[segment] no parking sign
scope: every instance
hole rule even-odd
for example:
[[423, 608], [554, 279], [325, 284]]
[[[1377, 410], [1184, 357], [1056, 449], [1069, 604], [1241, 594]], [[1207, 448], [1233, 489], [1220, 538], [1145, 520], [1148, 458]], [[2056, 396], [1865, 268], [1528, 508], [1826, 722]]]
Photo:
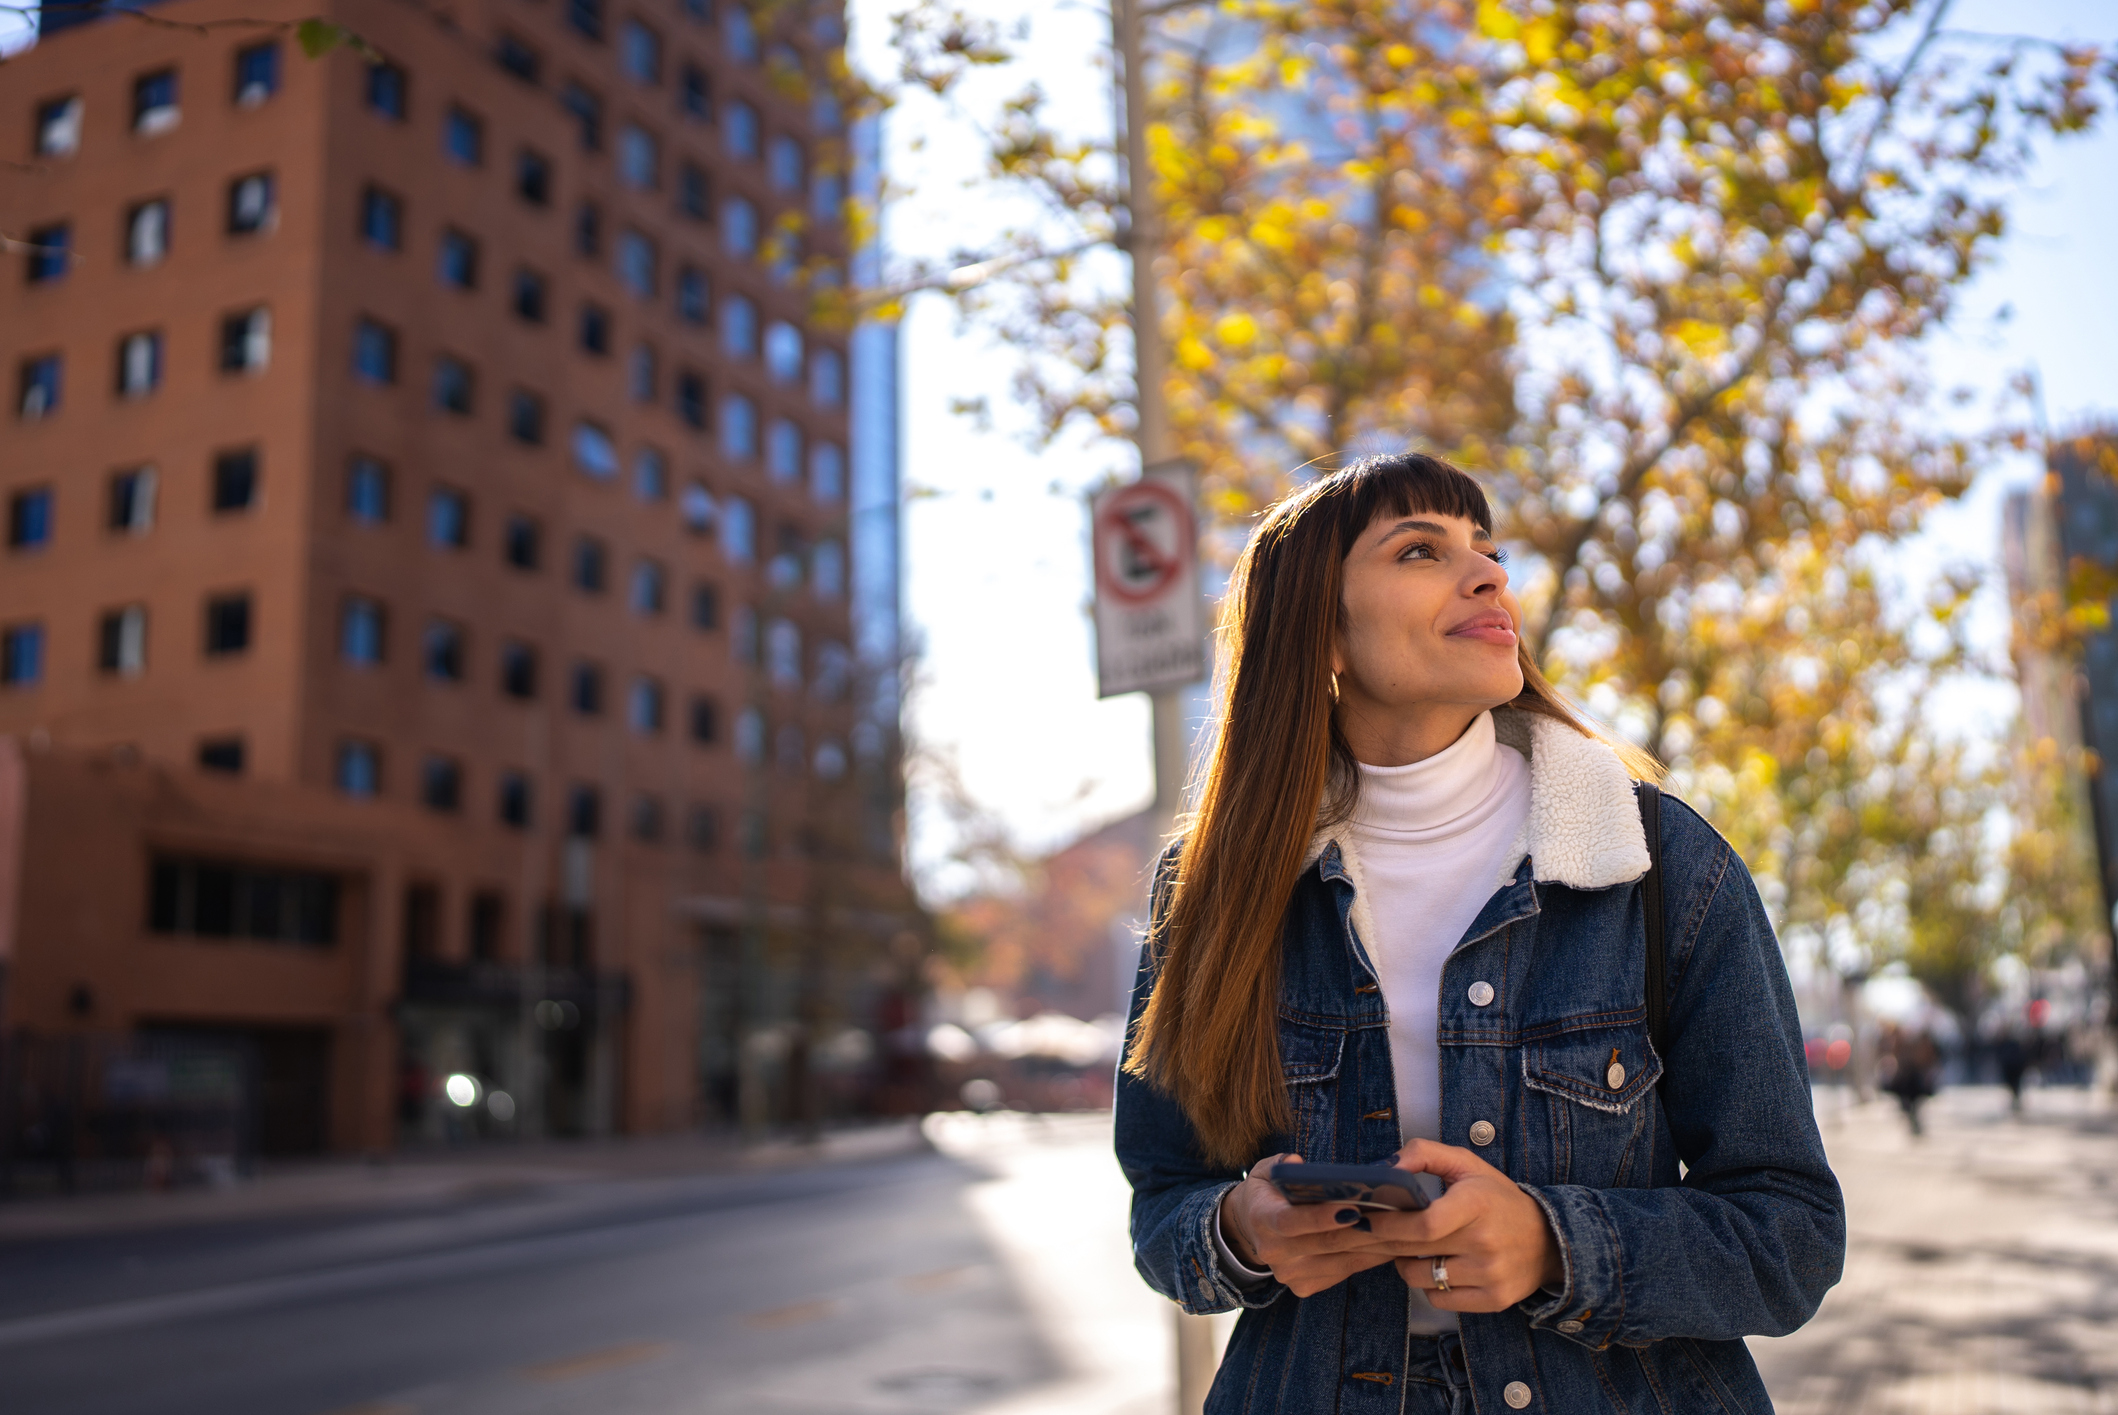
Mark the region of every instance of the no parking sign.
[[1090, 509], [1100, 696], [1189, 686], [1206, 677], [1204, 607], [1199, 590], [1193, 470], [1188, 462], [1178, 461], [1149, 466], [1138, 480], [1092, 497]]

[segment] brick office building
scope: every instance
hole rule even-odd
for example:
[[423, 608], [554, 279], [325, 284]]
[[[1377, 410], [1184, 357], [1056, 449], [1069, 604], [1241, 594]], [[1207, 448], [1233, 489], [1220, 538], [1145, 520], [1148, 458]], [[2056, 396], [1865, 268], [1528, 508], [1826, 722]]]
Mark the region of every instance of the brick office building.
[[848, 143], [818, 77], [836, 60], [837, 10], [758, 21], [734, 0], [482, 0], [457, 7], [335, 0], [323, 11], [374, 47], [306, 58], [287, 32], [242, 23], [318, 15], [315, 0], [178, 0], [154, 11], [202, 31], [46, 11], [42, 42], [0, 68], [0, 225], [24, 244], [0, 265], [0, 500], [0, 1029], [237, 1040], [260, 1062], [265, 1148], [369, 1148], [460, 1133], [587, 1134], [803, 1115], [855, 1093], [878, 958], [909, 917], [893, 844], [896, 750], [872, 630], [894, 613], [894, 532], [894, 458], [850, 458], [848, 338], [812, 325], [796, 271], [838, 262]]

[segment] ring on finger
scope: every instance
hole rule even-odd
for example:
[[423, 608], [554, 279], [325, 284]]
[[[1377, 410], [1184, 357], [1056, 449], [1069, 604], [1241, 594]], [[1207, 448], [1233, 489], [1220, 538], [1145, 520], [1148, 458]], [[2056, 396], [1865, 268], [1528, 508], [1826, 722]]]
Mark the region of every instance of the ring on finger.
[[1431, 1261], [1431, 1273], [1437, 1292], [1447, 1292], [1451, 1289], [1447, 1275], [1446, 1258], [1436, 1257]]

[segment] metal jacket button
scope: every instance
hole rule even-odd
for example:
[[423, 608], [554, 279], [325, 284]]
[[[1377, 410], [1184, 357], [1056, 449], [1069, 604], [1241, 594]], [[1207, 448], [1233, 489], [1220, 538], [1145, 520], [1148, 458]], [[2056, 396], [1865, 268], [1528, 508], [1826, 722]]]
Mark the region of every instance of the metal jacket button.
[[1556, 1323], [1556, 1329], [1563, 1333], [1570, 1334], [1578, 1334], [1585, 1329], [1583, 1321], [1568, 1319]]
[[1490, 983], [1482, 980], [1473, 983], [1467, 991], [1468, 998], [1474, 1006], [1485, 1007], [1493, 1001], [1495, 993]]
[[1523, 1409], [1531, 1403], [1532, 1393], [1527, 1384], [1519, 1381], [1507, 1383], [1503, 1391], [1503, 1399], [1508, 1406], [1514, 1409]]
[[1495, 1127], [1487, 1120], [1478, 1120], [1469, 1127], [1468, 1137], [1474, 1146], [1482, 1147], [1492, 1143], [1496, 1135]]
[[1607, 1069], [1606, 1078], [1609, 1089], [1616, 1090], [1622, 1088], [1625, 1083], [1627, 1075], [1626, 1069], [1621, 1062], [1613, 1061]]

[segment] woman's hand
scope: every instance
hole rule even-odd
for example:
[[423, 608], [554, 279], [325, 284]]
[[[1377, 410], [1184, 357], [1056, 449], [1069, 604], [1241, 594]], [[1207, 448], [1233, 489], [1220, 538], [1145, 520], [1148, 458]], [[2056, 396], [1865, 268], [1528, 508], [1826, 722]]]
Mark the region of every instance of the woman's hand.
[[1249, 1177], [1224, 1195], [1220, 1212], [1222, 1237], [1246, 1266], [1267, 1268], [1299, 1298], [1329, 1289], [1354, 1274], [1387, 1263], [1392, 1256], [1389, 1252], [1354, 1251], [1356, 1241], [1370, 1240], [1360, 1209], [1331, 1203], [1291, 1206], [1266, 1179], [1277, 1162], [1301, 1163], [1298, 1155], [1284, 1154], [1262, 1160], [1252, 1167]]
[[[1447, 1184], [1447, 1192], [1423, 1212], [1370, 1212], [1370, 1232], [1354, 1234], [1353, 1255], [1388, 1256], [1407, 1285], [1425, 1290], [1433, 1307], [1456, 1312], [1500, 1312], [1546, 1286], [1558, 1286], [1563, 1276], [1559, 1247], [1540, 1205], [1510, 1179], [1469, 1150], [1416, 1139], [1397, 1153], [1397, 1168], [1434, 1174]], [[1443, 1260], [1449, 1289], [1440, 1291], [1432, 1273], [1436, 1257]]]

